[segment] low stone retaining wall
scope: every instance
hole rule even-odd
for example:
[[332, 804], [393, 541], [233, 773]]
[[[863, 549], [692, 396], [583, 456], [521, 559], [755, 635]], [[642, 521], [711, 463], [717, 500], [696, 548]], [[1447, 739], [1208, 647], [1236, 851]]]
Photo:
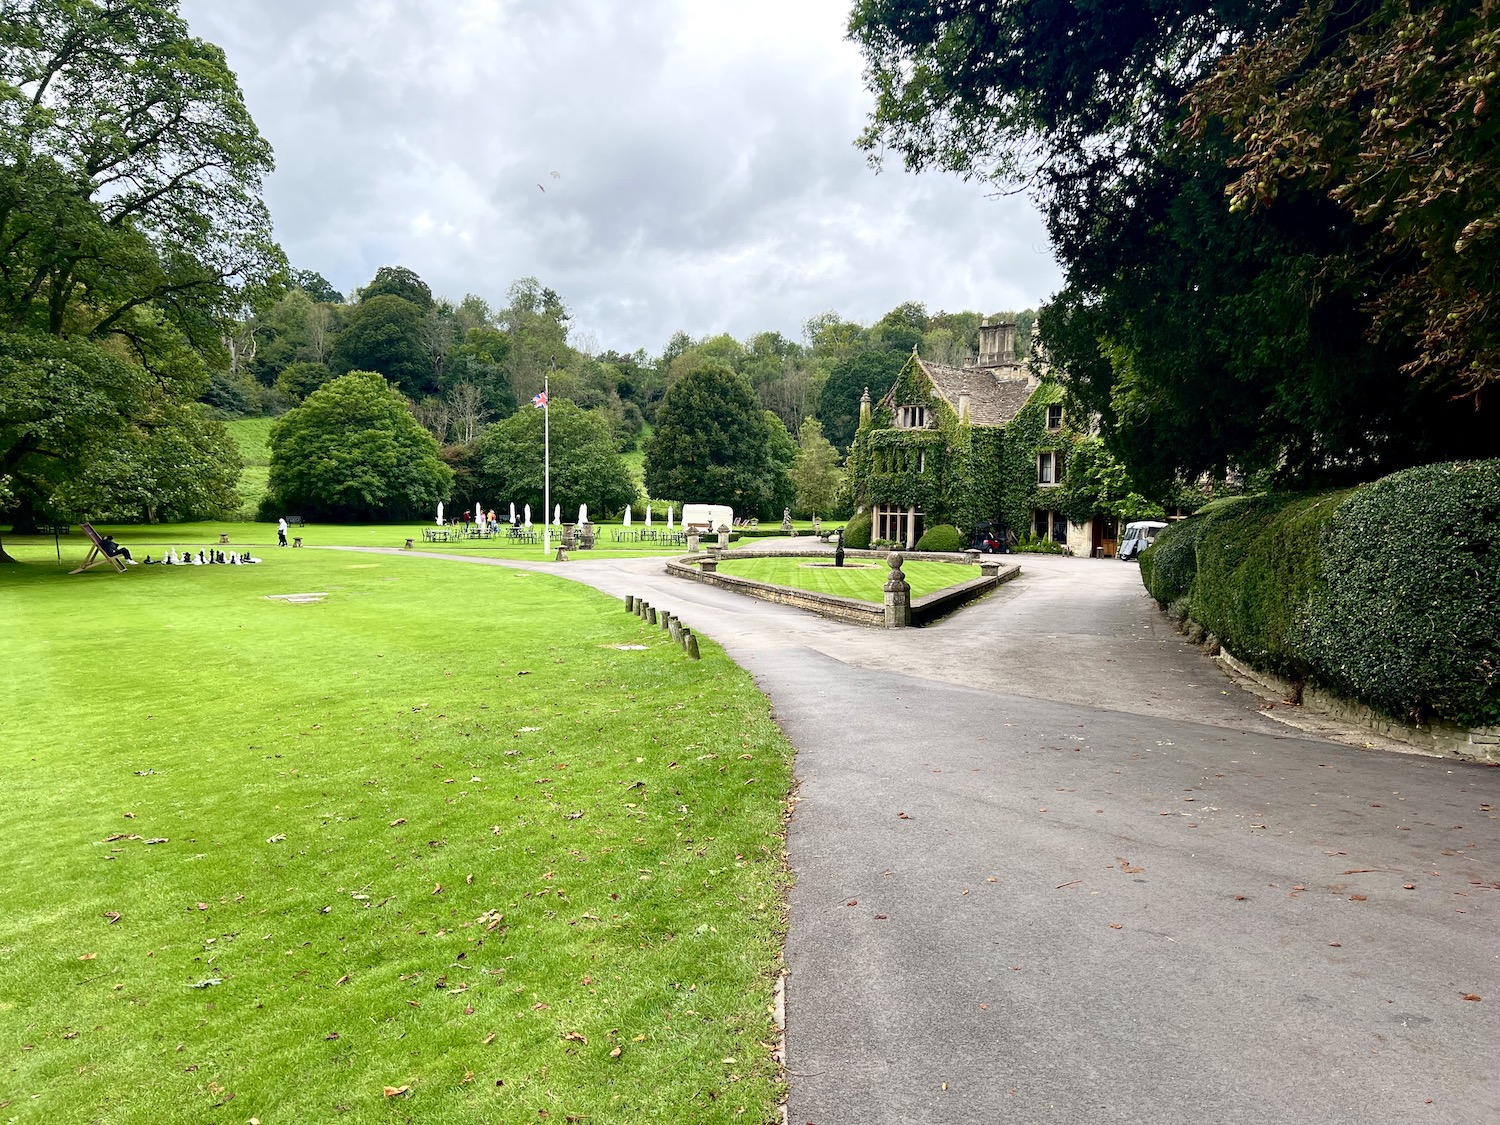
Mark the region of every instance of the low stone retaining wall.
[[1491, 762], [1500, 762], [1500, 728], [1469, 729], [1442, 722], [1420, 726], [1390, 718], [1365, 705], [1347, 700], [1311, 684], [1298, 685], [1279, 676], [1252, 668], [1221, 647], [1216, 658], [1227, 670], [1265, 690], [1265, 694], [1298, 703], [1304, 711], [1360, 726], [1424, 752]]
[[[733, 590], [740, 594], [811, 611], [830, 618], [877, 627], [885, 627], [887, 620], [886, 607], [882, 604], [774, 585], [710, 570], [706, 572], [699, 565], [708, 560], [711, 567], [726, 559], [804, 557], [821, 559], [833, 556], [831, 552], [791, 552], [749, 549], [720, 554], [700, 553], [667, 560], [666, 569], [673, 576]], [[994, 562], [995, 574], [982, 576], [911, 601], [911, 625], [925, 625], [940, 618], [1017, 576], [1021, 567]], [[903, 559], [964, 563], [970, 561], [967, 553], [901, 552]], [[845, 549], [846, 558], [886, 560], [887, 552]]]

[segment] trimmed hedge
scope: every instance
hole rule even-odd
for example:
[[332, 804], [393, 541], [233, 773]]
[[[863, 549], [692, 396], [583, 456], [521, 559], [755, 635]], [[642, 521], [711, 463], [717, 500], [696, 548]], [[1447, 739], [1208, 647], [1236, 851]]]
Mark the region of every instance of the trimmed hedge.
[[1468, 726], [1500, 725], [1500, 461], [1432, 465], [1405, 471], [1351, 491], [1251, 497], [1224, 504], [1165, 530], [1142, 558], [1142, 582], [1163, 607], [1185, 598], [1190, 615], [1250, 666], [1301, 681], [1309, 681], [1403, 720], [1427, 721], [1436, 718]]
[[1326, 596], [1313, 603], [1308, 614], [1307, 649], [1321, 683], [1386, 712], [1409, 718], [1443, 717], [1467, 726], [1500, 725], [1500, 460], [1424, 466], [1395, 474], [1358, 491], [1335, 515], [1323, 561]]
[[872, 517], [869, 511], [865, 511], [855, 515], [847, 521], [844, 531], [844, 546], [853, 549], [869, 549], [872, 531]]
[[964, 545], [963, 537], [956, 525], [940, 524], [928, 528], [916, 543], [914, 549], [918, 551], [947, 552], [955, 552], [961, 550]]

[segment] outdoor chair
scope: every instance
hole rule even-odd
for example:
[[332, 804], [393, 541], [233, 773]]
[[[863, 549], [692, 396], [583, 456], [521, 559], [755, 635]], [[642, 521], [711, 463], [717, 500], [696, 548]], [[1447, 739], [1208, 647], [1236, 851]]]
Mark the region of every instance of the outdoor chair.
[[91, 548], [83, 564], [69, 574], [78, 574], [97, 566], [107, 563], [120, 573], [126, 573], [126, 561], [118, 555], [109, 555], [104, 550], [102, 540], [90, 523], [84, 522], [79, 525], [92, 544]]

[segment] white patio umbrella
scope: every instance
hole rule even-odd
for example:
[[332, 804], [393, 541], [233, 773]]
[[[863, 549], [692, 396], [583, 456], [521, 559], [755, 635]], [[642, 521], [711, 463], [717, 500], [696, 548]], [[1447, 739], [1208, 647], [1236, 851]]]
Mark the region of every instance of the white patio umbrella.
[[557, 526], [561, 526], [560, 509], [560, 503], [554, 506], [553, 524]]
[[516, 510], [514, 502], [511, 502], [509, 506], [510, 518], [510, 522], [513, 526], [516, 521]]
[[436, 522], [438, 526], [442, 526], [444, 522], [444, 506], [443, 502], [439, 502], [437, 506]]
[[531, 508], [529, 504], [524, 505], [524, 526], [529, 529], [532, 525], [532, 521]]
[[578, 522], [580, 525], [588, 523], [588, 513], [586, 504], [581, 504], [579, 510]]
[[674, 511], [672, 505], [669, 504], [667, 512], [667, 528], [669, 532], [673, 530], [674, 526]]
[[632, 519], [632, 509], [628, 503], [624, 513], [623, 522], [624, 527], [630, 527]]
[[652, 524], [652, 505], [648, 502], [645, 518], [645, 525], [649, 528]]

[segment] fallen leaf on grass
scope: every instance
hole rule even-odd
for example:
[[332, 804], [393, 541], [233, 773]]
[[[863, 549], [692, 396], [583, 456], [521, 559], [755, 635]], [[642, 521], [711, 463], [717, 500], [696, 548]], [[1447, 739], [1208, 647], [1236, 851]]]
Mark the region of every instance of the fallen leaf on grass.
[[122, 917], [121, 913], [116, 911], [108, 911], [103, 913], [103, 917], [107, 919], [108, 924], [114, 924], [120, 921]]
[[569, 1031], [562, 1036], [563, 1040], [577, 1042], [587, 1045], [588, 1040], [584, 1034], [578, 1031]]
[[551, 1006], [543, 1002], [538, 1002], [532, 1006], [532, 1010], [538, 1011], [543, 1010], [549, 1010]]
[[284, 833], [279, 833], [267, 838], [266, 842], [269, 844], [285, 841], [287, 837]]
[[204, 989], [224, 983], [222, 978], [206, 978], [189, 986], [190, 988], [199, 989]]
[[324, 1037], [325, 1041], [336, 1041], [341, 1038], [340, 1033], [336, 1032], [331, 1032]]
[[388, 1098], [399, 1096], [408, 1096], [410, 1092], [410, 1085], [403, 1085], [399, 1087], [385, 1086], [383, 1089], [383, 1095]]
[[89, 961], [97, 958], [97, 952], [90, 952], [80, 956], [78, 960], [85, 961]]
[[492, 1044], [496, 1037], [496, 1033], [491, 1032], [481, 1041], [485, 1045]]
[[138, 840], [143, 838], [137, 834], [117, 833], [107, 836], [103, 842], [114, 842], [122, 840]]
[[159, 837], [145, 840], [144, 844], [148, 846], [153, 845], [169, 843], [169, 838]]
[[611, 1058], [620, 1058], [622, 1053], [622, 1048], [617, 1046], [611, 1050], [610, 1055]]
[[334, 982], [336, 986], [342, 985], [346, 983], [350, 980], [350, 976], [347, 973]]
[[443, 887], [441, 883], [437, 883], [431, 893], [433, 895], [439, 894], [443, 891]]
[[403, 825], [407, 823], [406, 818], [398, 818], [388, 823], [392, 827]]

